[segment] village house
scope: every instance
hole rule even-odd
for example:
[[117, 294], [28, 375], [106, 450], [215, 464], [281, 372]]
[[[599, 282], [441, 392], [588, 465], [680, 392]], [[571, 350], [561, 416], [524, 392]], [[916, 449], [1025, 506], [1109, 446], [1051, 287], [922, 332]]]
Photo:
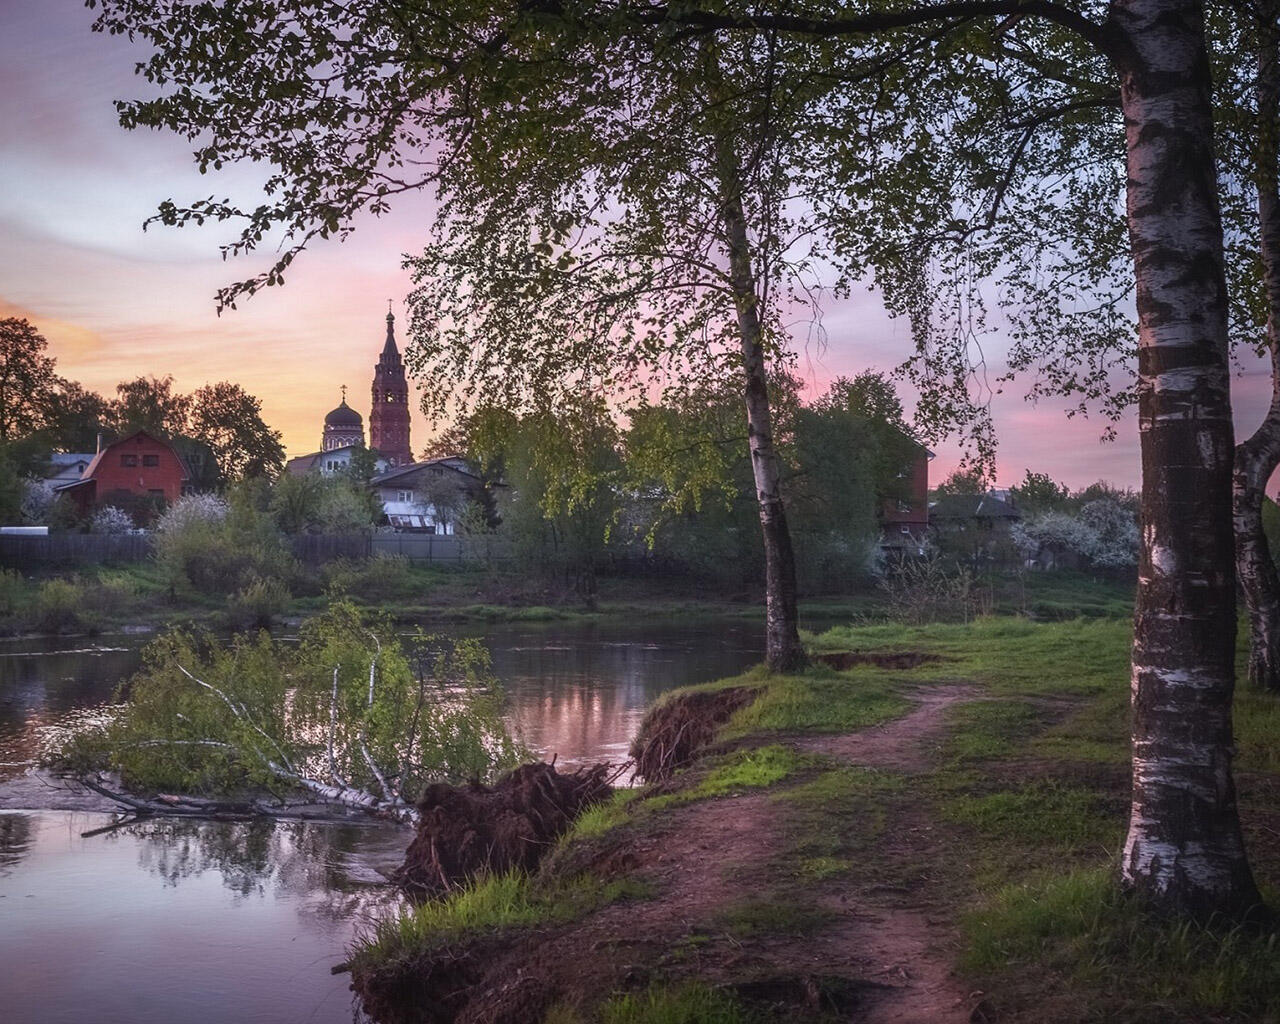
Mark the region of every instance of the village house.
[[63, 485], [78, 482], [95, 457], [95, 453], [67, 453], [55, 452], [50, 454], [44, 478], [49, 487], [56, 489]]
[[465, 460], [457, 457], [445, 457], [397, 467], [376, 476], [369, 482], [383, 506], [389, 525], [398, 531], [448, 535], [456, 533], [458, 520], [469, 501], [480, 499], [484, 485]]
[[102, 506], [115, 506], [132, 514], [136, 521], [145, 521], [181, 495], [190, 475], [182, 459], [169, 443], [144, 430], [140, 430], [122, 439], [103, 446], [83, 470], [79, 478], [55, 487], [55, 492], [69, 496], [84, 515]]
[[922, 554], [929, 528], [928, 465], [935, 454], [922, 445], [917, 444], [910, 462], [898, 474], [893, 493], [882, 498], [880, 508], [881, 546], [885, 551], [907, 554]]
[[[357, 452], [364, 450], [363, 444], [350, 444], [293, 458], [288, 461], [285, 468], [287, 474], [298, 476], [314, 471], [326, 475], [330, 475], [349, 471], [354, 457]], [[378, 455], [374, 459], [374, 472], [383, 472], [387, 467], [387, 460]]]

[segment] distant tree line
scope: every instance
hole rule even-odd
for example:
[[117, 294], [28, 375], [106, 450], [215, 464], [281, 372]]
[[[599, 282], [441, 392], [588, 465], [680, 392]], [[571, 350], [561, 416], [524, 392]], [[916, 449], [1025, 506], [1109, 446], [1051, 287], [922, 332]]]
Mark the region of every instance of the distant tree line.
[[117, 384], [115, 398], [105, 397], [57, 373], [56, 359], [47, 354], [47, 341], [27, 319], [9, 318], [0, 321], [0, 519], [18, 519], [28, 488], [23, 480], [42, 476], [52, 452], [96, 452], [100, 440], [108, 442], [143, 429], [172, 443], [190, 470], [189, 488], [195, 491], [220, 491], [232, 482], [259, 477], [273, 478], [281, 473], [286, 459], [280, 432], [269, 427], [261, 417], [261, 401], [235, 382], [223, 381], [205, 385], [186, 395], [175, 390], [172, 376], [143, 376]]
[[[762, 578], [764, 560], [746, 420], [734, 387], [710, 382], [688, 387], [658, 403], [643, 402], [618, 417], [597, 399], [518, 413], [488, 405], [473, 412], [440, 439], [436, 448], [466, 455], [481, 472], [492, 510], [476, 507], [461, 516], [463, 531], [495, 530], [506, 538], [523, 568], [568, 581], [589, 597], [598, 571], [622, 566], [689, 575], [744, 589]], [[800, 381], [789, 375], [774, 375], [770, 397], [775, 413], [775, 437], [788, 494], [787, 508], [802, 584], [811, 589], [838, 585], [869, 574], [878, 548], [880, 503], [900, 496], [911, 461], [925, 454], [906, 426], [892, 383], [876, 372], [837, 381], [817, 400], [802, 401]]]

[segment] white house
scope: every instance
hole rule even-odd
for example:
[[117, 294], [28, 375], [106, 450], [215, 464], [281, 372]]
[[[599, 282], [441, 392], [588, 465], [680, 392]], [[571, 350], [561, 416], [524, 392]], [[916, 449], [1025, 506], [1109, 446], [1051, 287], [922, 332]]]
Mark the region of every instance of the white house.
[[456, 533], [458, 520], [468, 500], [478, 496], [483, 489], [481, 480], [464, 460], [455, 456], [408, 464], [377, 474], [370, 482], [383, 506], [389, 524], [396, 530], [449, 535]]
[[[354, 452], [363, 449], [362, 445], [351, 444], [305, 455], [290, 459], [286, 465], [286, 472], [292, 475], [302, 475], [314, 471], [327, 475], [348, 471]], [[387, 469], [387, 459], [377, 458], [375, 462], [375, 471], [380, 473]]]
[[53, 488], [80, 480], [87, 468], [95, 457], [94, 453], [64, 453], [54, 452], [49, 457], [49, 463], [44, 476]]

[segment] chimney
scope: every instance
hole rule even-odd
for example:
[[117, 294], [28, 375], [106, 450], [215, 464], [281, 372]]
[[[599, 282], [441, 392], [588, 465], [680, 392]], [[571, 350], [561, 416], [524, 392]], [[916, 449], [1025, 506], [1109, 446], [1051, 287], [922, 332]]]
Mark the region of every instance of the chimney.
[[103, 440], [103, 435], [101, 431], [97, 431], [97, 442], [96, 453], [101, 453]]

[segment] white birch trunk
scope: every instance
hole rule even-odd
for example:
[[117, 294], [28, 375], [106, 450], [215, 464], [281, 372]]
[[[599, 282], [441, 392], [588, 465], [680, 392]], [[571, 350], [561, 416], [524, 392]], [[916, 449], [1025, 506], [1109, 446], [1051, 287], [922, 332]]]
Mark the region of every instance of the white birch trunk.
[[1120, 872], [1124, 886], [1161, 910], [1182, 915], [1242, 914], [1261, 903], [1243, 849], [1233, 782], [1231, 706], [1234, 680], [1235, 596], [1231, 502], [1233, 440], [1227, 356], [1227, 308], [1222, 235], [1214, 161], [1212, 115], [1202, 9], [1194, 0], [1117, 0], [1112, 8], [1126, 134], [1129, 226], [1136, 275], [1139, 322], [1139, 422], [1143, 471], [1143, 532], [1132, 665], [1133, 743], [1133, 799]]
[[780, 463], [774, 441], [758, 294], [747, 227], [739, 190], [738, 166], [726, 140], [718, 140], [721, 186], [724, 196], [722, 218], [730, 261], [730, 283], [734, 297], [744, 376], [749, 447], [764, 549], [766, 570], [766, 646], [768, 666], [775, 671], [791, 671], [803, 666], [807, 660], [798, 635], [798, 606], [795, 560], [782, 494]]

